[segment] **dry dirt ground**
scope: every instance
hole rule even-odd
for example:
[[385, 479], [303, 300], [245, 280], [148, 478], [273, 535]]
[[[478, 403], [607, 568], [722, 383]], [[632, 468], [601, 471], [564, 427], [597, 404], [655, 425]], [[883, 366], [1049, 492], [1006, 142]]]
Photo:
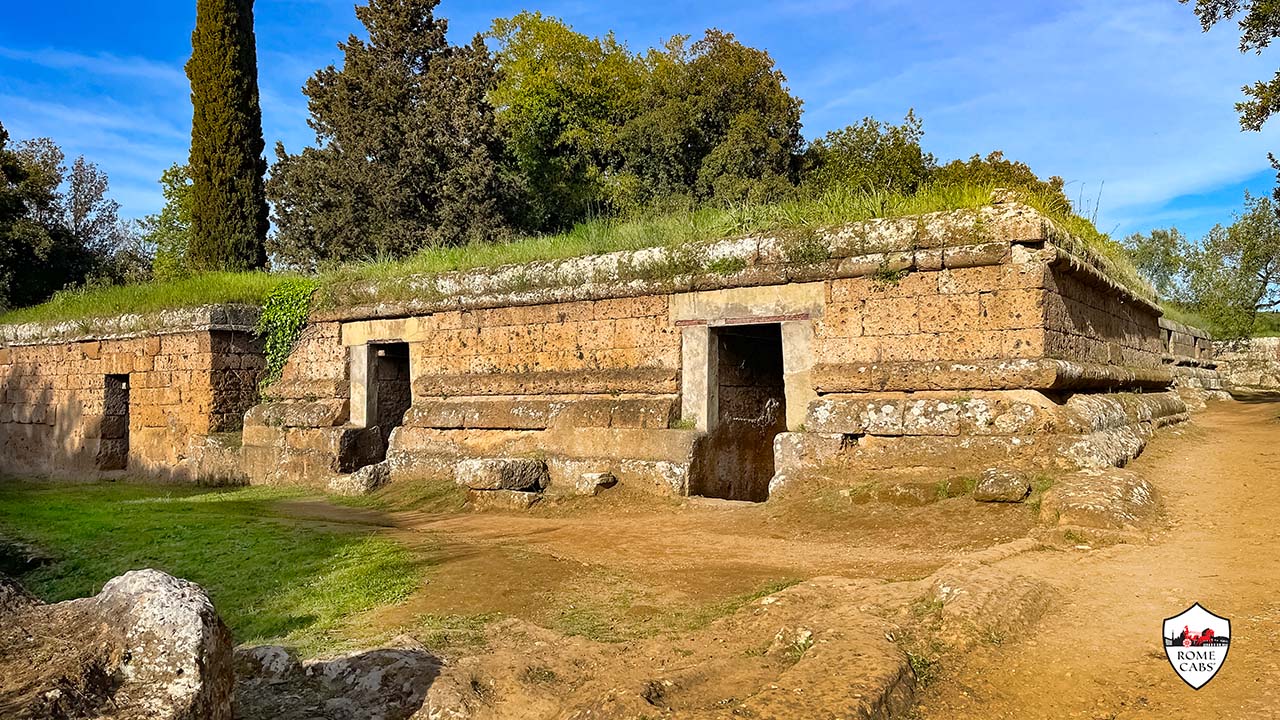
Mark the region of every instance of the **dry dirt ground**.
[[[968, 628], [970, 639], [912, 663], [927, 679], [908, 715], [921, 719], [1280, 717], [1280, 558], [1274, 546], [1280, 526], [1280, 404], [1215, 403], [1187, 425], [1162, 431], [1133, 467], [1154, 482], [1166, 505], [1156, 531], [1129, 544], [1087, 549], [1014, 542], [1029, 535], [1046, 537], [1030, 507], [979, 504], [964, 496], [914, 508], [859, 501], [840, 494], [757, 505], [708, 501], [662, 502], [615, 493], [521, 514], [382, 512], [338, 508], [323, 502], [293, 502], [288, 511], [309, 521], [382, 525], [428, 564], [425, 585], [405, 603], [353, 618], [344, 635], [376, 644], [404, 632], [455, 663], [431, 687], [437, 693], [449, 678], [464, 678], [450, 697], [474, 709], [468, 717], [653, 717], [758, 717], [799, 718], [872, 716], [861, 694], [898, 686], [893, 648], [880, 640], [938, 620], [945, 645], [949, 626]], [[1197, 693], [1176, 678], [1161, 649], [1161, 621], [1197, 602], [1233, 620], [1231, 653], [1218, 677]], [[955, 610], [929, 600], [928, 585], [968, 587], [976, 602]], [[821, 578], [753, 603], [751, 598], [809, 578]], [[857, 676], [863, 666], [889, 673], [875, 682]], [[979, 565], [954, 565], [996, 546]], [[1048, 613], [1030, 627], [1048, 596]], [[893, 595], [898, 609], [875, 605]]]
[[613, 642], [696, 628], [732, 611], [752, 597], [817, 575], [915, 581], [960, 556], [1025, 536], [1035, 526], [1035, 514], [1027, 507], [983, 505], [959, 496], [917, 508], [851, 500], [839, 494], [774, 505], [695, 499], [679, 502], [609, 493], [521, 514], [378, 512], [341, 508], [322, 502], [299, 501], [286, 506], [290, 513], [305, 520], [383, 525], [428, 565], [424, 587], [406, 602], [353, 619], [346, 635], [377, 640], [402, 631], [458, 624], [463, 619], [517, 618], [563, 632]]
[[[1280, 404], [1213, 403], [1188, 426], [1161, 433], [1132, 467], [1149, 478], [1163, 495], [1166, 507], [1165, 524], [1148, 543], [1121, 545], [1093, 551], [1028, 553], [997, 562], [995, 567], [1049, 581], [1057, 590], [1054, 604], [1031, 634], [996, 646], [985, 646], [952, 663], [922, 695], [917, 712], [922, 719], [1082, 718], [1103, 719], [1280, 718], [1280, 461]], [[1197, 602], [1232, 621], [1232, 644], [1219, 675], [1197, 692], [1174, 675], [1161, 646], [1162, 621]]]

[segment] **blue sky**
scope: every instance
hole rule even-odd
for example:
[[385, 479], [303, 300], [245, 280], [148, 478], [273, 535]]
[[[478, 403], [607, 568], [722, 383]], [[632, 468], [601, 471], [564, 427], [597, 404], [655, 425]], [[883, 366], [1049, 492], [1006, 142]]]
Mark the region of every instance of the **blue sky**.
[[[1121, 234], [1174, 224], [1197, 236], [1238, 209], [1245, 189], [1266, 194], [1275, 182], [1265, 154], [1280, 145], [1280, 119], [1261, 133], [1240, 133], [1234, 109], [1241, 85], [1273, 74], [1280, 55], [1240, 55], [1233, 24], [1203, 35], [1191, 10], [1173, 0], [973, 1], [907, 0], [740, 0], [623, 2], [444, 0], [437, 11], [451, 21], [451, 40], [462, 43], [492, 20], [527, 8], [562, 17], [580, 31], [596, 35], [612, 29], [636, 51], [674, 35], [718, 27], [770, 52], [805, 105], [805, 135], [811, 138], [869, 115], [896, 122], [912, 107], [925, 122], [925, 148], [944, 160], [999, 148], [1045, 175], [1061, 175], [1089, 214], [1096, 205], [1100, 230]], [[83, 154], [106, 170], [128, 217], [154, 212], [162, 203], [156, 179], [167, 165], [185, 160], [190, 122], [189, 91], [183, 70], [194, 20], [194, 0], [112, 3], [83, 0], [47, 0], [37, 3], [11, 3], [0, 26], [0, 119], [15, 139], [51, 135], [72, 156]], [[257, 0], [256, 17], [265, 133], [269, 150], [278, 139], [294, 152], [312, 140], [301, 84], [318, 68], [341, 60], [335, 43], [359, 29], [350, 0]]]

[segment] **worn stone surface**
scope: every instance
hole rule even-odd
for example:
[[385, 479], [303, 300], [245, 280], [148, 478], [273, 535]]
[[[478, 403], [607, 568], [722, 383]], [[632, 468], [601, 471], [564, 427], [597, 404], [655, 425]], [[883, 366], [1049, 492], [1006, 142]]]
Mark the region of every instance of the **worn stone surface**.
[[1043, 615], [1052, 602], [1052, 588], [1042, 581], [1009, 573], [982, 563], [969, 561], [949, 565], [936, 572], [926, 580], [927, 589], [920, 599], [924, 607], [938, 607], [937, 625], [930, 628], [942, 646], [953, 652], [964, 652], [994, 637], [1015, 637], [1028, 631]]
[[545, 461], [529, 458], [481, 458], [463, 460], [458, 463], [455, 470], [455, 480], [458, 484], [474, 490], [499, 490], [540, 491], [549, 484], [548, 469]]
[[526, 510], [539, 502], [542, 498], [542, 493], [533, 491], [468, 489], [467, 494], [468, 502], [475, 510], [515, 511]]
[[606, 489], [618, 484], [618, 479], [613, 470], [618, 461], [606, 458], [594, 459], [575, 459], [551, 457], [547, 460], [549, 488], [548, 493], [565, 496], [593, 496]]
[[327, 487], [329, 491], [335, 494], [349, 496], [357, 496], [371, 493], [389, 482], [390, 476], [390, 465], [385, 461], [363, 467], [353, 473], [334, 476], [329, 482]]
[[[1035, 390], [887, 393], [845, 393], [824, 395], [810, 405], [806, 426], [818, 432], [788, 433], [775, 439], [775, 461], [779, 488], [811, 475], [817, 481], [826, 476], [871, 471], [930, 470], [938, 477], [978, 474], [994, 465], [1018, 471], [1054, 471], [1121, 466], [1139, 455], [1156, 429], [1188, 419], [1187, 406], [1177, 392], [1135, 393], [1075, 393], [1054, 398]], [[906, 495], [923, 498], [929, 495], [926, 488]]]
[[0, 697], [0, 715], [7, 717], [100, 717], [127, 720], [231, 720], [234, 678], [231, 637], [204, 591], [196, 585], [155, 570], [132, 571], [107, 582], [98, 596], [45, 606], [22, 598], [10, 607], [5, 623], [0, 623], [0, 677], [9, 690]]
[[1111, 530], [1132, 529], [1151, 519], [1157, 511], [1159, 506], [1154, 487], [1136, 472], [1123, 469], [1110, 468], [1084, 470], [1061, 477], [1043, 496], [1041, 504], [1041, 520], [1049, 524]]
[[25, 589], [18, 581], [0, 572], [0, 622], [7, 615], [26, 609], [40, 603], [37, 599], [29, 593]]
[[982, 473], [974, 489], [973, 497], [978, 502], [1021, 502], [1026, 499], [1032, 489], [1025, 473], [1012, 470], [996, 468], [989, 468]]
[[1226, 390], [1236, 397], [1280, 397], [1280, 338], [1254, 338], [1247, 341], [1221, 342], [1214, 345], [1219, 358], [1218, 370]]
[[245, 423], [254, 426], [298, 428], [329, 427], [344, 424], [349, 413], [348, 402], [345, 398], [330, 398], [310, 401], [281, 401], [265, 403], [255, 406], [245, 414]]
[[386, 647], [350, 653], [331, 658], [300, 662], [285, 648], [274, 646], [238, 648], [235, 655], [237, 674], [236, 690], [237, 717], [244, 720], [404, 720], [414, 716], [422, 707], [432, 684], [444, 663], [411, 638], [403, 636], [395, 639]]

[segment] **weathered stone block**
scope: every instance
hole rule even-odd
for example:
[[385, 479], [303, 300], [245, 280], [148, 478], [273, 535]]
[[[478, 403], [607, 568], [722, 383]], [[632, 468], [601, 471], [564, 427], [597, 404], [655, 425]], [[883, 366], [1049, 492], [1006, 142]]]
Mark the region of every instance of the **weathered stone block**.
[[919, 332], [919, 302], [915, 297], [893, 298], [873, 298], [866, 300], [863, 324], [865, 334], [874, 336], [889, 335], [907, 335]]
[[952, 269], [999, 265], [1008, 260], [1010, 253], [1010, 244], [1006, 241], [998, 241], [972, 245], [960, 245], [948, 247], [943, 250], [945, 268]]
[[270, 402], [254, 406], [245, 414], [245, 424], [272, 427], [288, 427], [307, 428], [332, 427], [345, 423], [348, 415], [348, 401], [344, 399], [325, 399], [310, 401], [290, 401]]
[[1030, 493], [1032, 488], [1024, 473], [1016, 471], [996, 468], [990, 468], [984, 470], [974, 490], [973, 496], [976, 501], [985, 502], [1004, 502], [1013, 503], [1022, 502]]
[[1059, 478], [1051, 488], [1045, 492], [1041, 505], [1041, 520], [1050, 524], [1116, 530], [1133, 528], [1150, 519], [1158, 509], [1158, 501], [1154, 489], [1149, 482], [1133, 471], [1113, 468], [1082, 471]]
[[542, 498], [541, 493], [510, 490], [492, 490], [468, 489], [468, 501], [474, 509], [484, 511], [506, 511], [527, 510], [539, 502]]
[[473, 490], [511, 490], [533, 492], [540, 491], [549, 485], [548, 467], [545, 461], [528, 458], [481, 458], [458, 461], [455, 471], [455, 482]]
[[340, 495], [353, 496], [366, 495], [385, 485], [390, 480], [390, 465], [384, 461], [363, 467], [350, 474], [335, 475], [328, 483], [329, 492]]

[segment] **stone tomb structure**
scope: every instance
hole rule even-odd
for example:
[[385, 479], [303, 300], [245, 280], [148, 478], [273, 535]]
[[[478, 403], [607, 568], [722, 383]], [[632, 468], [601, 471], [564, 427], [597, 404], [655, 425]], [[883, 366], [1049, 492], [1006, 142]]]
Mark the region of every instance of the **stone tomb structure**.
[[1148, 291], [1116, 282], [1106, 260], [1030, 207], [1008, 201], [980, 209], [865, 222], [820, 232], [789, 233], [409, 279], [396, 302], [383, 301], [376, 285], [352, 290], [369, 301], [314, 313], [278, 381], [244, 419], [242, 467], [252, 482], [327, 485], [361, 472], [381, 482], [440, 476], [468, 485], [477, 498], [502, 496], [519, 504], [542, 493], [593, 493], [612, 482], [659, 493], [757, 501], [806, 479], [911, 471], [949, 478], [995, 466], [1058, 469], [1122, 464], [1137, 454], [1156, 427], [1185, 418], [1186, 406], [1174, 387], [1169, 334]]
[[258, 309], [240, 305], [167, 312], [152, 316], [126, 316], [92, 323], [92, 329], [77, 323], [0, 326], [0, 472], [12, 475], [41, 475], [79, 479], [124, 474], [184, 482], [240, 482], [238, 439], [244, 412], [258, 400], [257, 383], [264, 366], [262, 345], [254, 335]]

